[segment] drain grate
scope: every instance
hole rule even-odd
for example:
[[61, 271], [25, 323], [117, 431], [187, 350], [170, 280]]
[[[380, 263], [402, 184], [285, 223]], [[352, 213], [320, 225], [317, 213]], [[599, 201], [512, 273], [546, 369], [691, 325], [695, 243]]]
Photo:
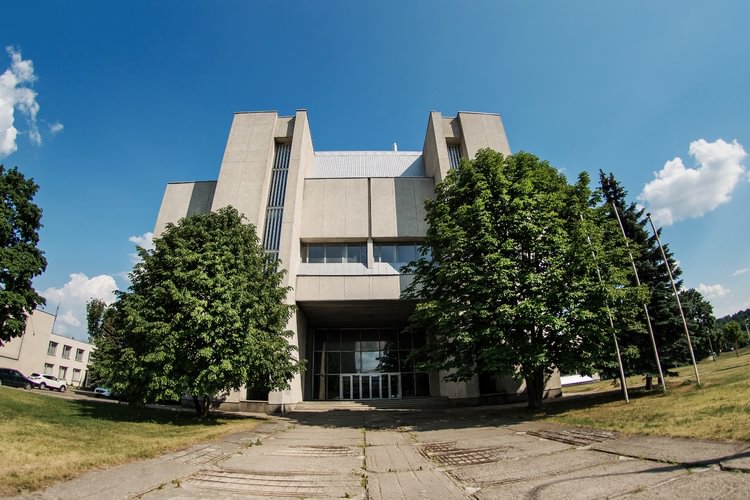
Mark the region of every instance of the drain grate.
[[279, 473], [269, 472], [256, 472], [221, 470], [214, 471], [208, 470], [203, 470], [191, 476], [183, 484], [203, 489], [233, 491], [248, 495], [280, 497], [312, 497], [331, 496], [331, 488], [338, 489], [351, 487], [351, 481], [347, 481], [338, 474], [332, 473], [321, 473], [283, 472]]
[[225, 457], [227, 455], [214, 447], [204, 447], [198, 449], [186, 450], [166, 455], [161, 458], [161, 461], [168, 462], [174, 462], [188, 464], [201, 465], [216, 461]]
[[616, 439], [620, 436], [614, 432], [580, 428], [572, 428], [568, 429], [555, 430], [541, 429], [527, 431], [527, 434], [542, 438], [556, 441], [578, 446], [585, 446], [610, 440]]
[[297, 446], [295, 447], [281, 448], [273, 452], [272, 454], [278, 456], [299, 456], [320, 457], [343, 456], [350, 456], [355, 455], [354, 451], [349, 447], [337, 446]]
[[455, 442], [442, 442], [423, 445], [420, 449], [421, 454], [429, 459], [444, 465], [451, 466], [475, 465], [493, 462], [499, 460], [504, 451], [508, 449], [507, 447], [458, 448]]

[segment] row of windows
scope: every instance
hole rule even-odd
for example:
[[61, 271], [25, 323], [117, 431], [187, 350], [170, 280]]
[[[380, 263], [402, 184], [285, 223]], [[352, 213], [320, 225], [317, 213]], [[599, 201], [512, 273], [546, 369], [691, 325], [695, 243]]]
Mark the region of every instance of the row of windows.
[[[57, 378], [63, 380], [67, 380], [68, 367], [63, 366], [59, 366], [58, 371]], [[72, 371], [72, 382], [80, 382], [82, 370], [74, 368]], [[49, 363], [44, 363], [44, 373], [48, 375], [54, 375], [54, 365]]]
[[[48, 350], [47, 354], [51, 356], [56, 356], [57, 354], [58, 342], [50, 341], [48, 346]], [[67, 345], [63, 345], [62, 356], [63, 359], [70, 359], [71, 354], [72, 350], [72, 346]], [[75, 357], [75, 361], [80, 362], [84, 361], [84, 357], [85, 353], [84, 349], [76, 349]]]
[[[354, 263], [367, 264], [367, 245], [363, 243], [323, 244], [311, 244], [302, 245], [302, 261], [306, 263], [325, 263], [329, 264], [348, 263]], [[414, 242], [410, 243], [374, 243], [373, 248], [373, 262], [403, 265], [415, 260], [420, 257], [419, 249], [420, 243]], [[429, 251], [425, 257], [429, 258]]]

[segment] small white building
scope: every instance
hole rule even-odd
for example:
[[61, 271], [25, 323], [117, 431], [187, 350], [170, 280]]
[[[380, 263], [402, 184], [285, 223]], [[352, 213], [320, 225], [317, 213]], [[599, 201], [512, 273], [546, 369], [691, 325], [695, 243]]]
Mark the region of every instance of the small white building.
[[14, 338], [0, 347], [0, 366], [16, 369], [28, 376], [32, 372], [51, 374], [66, 382], [69, 387], [79, 387], [85, 385], [90, 357], [94, 347], [89, 343], [59, 335], [52, 332], [55, 316], [50, 313], [40, 310], [36, 310], [28, 318], [24, 335]]

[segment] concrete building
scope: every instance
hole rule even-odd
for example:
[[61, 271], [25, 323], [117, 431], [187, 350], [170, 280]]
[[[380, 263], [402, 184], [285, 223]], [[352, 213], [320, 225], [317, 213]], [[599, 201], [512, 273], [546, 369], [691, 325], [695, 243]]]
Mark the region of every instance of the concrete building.
[[[515, 395], [524, 388], [508, 378], [460, 383], [444, 382], [444, 374], [418, 372], [407, 355], [427, 341], [424, 334], [402, 332], [415, 305], [399, 297], [412, 278], [399, 273], [400, 266], [416, 257], [416, 249], [426, 234], [424, 201], [433, 196], [435, 187], [462, 158], [473, 158], [480, 149], [488, 147], [510, 155], [510, 150], [501, 119], [497, 114], [460, 112], [456, 117], [444, 117], [438, 112], [430, 112], [423, 151], [315, 151], [306, 110], [300, 110], [293, 116], [280, 116], [275, 112], [235, 113], [217, 181], [168, 183], [153, 234], [158, 237], [167, 224], [194, 213], [213, 211], [230, 204], [236, 208], [256, 227], [267, 251], [277, 255], [287, 272], [285, 284], [293, 288], [287, 300], [299, 307], [289, 326], [300, 356], [307, 360], [307, 371], [293, 380], [288, 391], [269, 393], [258, 387], [230, 394], [226, 402], [258, 409], [253, 400], [272, 410], [307, 400], [394, 399], [410, 397], [441, 396], [464, 401], [501, 400]], [[559, 376], [548, 384], [552, 393], [559, 392]]]
[[94, 346], [85, 342], [56, 334], [52, 332], [55, 316], [42, 310], [35, 310], [33, 314], [28, 317], [24, 334], [20, 337], [14, 338], [0, 347], [0, 366], [19, 370], [25, 375], [35, 372], [53, 375], [67, 382], [68, 387], [79, 387], [85, 385], [90, 357]]

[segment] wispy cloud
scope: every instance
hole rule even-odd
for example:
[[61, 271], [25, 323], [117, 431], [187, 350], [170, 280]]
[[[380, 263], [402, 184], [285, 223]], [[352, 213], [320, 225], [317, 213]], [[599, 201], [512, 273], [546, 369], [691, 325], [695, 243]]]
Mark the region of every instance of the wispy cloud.
[[60, 122], [59, 121], [50, 125], [49, 128], [51, 134], [55, 135], [63, 131], [64, 129], [64, 125]]
[[744, 274], [750, 271], [750, 268], [742, 268], [738, 269], [732, 273], [732, 276], [739, 276]]
[[[136, 245], [145, 249], [146, 250], [154, 250], [153, 237], [153, 232], [146, 232], [141, 235], [130, 236], [128, 240]], [[136, 253], [131, 253], [130, 256], [132, 263], [135, 264], [139, 262], [141, 257]]]
[[729, 295], [730, 291], [729, 289], [720, 284], [708, 285], [701, 283], [695, 288], [707, 299], [723, 297]]
[[6, 50], [11, 59], [11, 64], [0, 76], [0, 157], [5, 157], [15, 152], [18, 148], [17, 139], [19, 132], [15, 125], [16, 111], [26, 118], [28, 129], [26, 133], [33, 144], [41, 144], [42, 139], [37, 126], [36, 119], [39, 109], [39, 105], [36, 99], [37, 93], [30, 87], [36, 79], [32, 60], [23, 60], [21, 52], [11, 47], [7, 47]]
[[670, 225], [680, 220], [700, 217], [730, 200], [732, 191], [746, 172], [742, 162], [746, 155], [742, 145], [735, 141], [728, 143], [720, 139], [711, 142], [701, 139], [691, 143], [689, 149], [690, 156], [694, 157], [697, 163], [696, 168], [686, 168], [681, 158], [677, 157], [667, 162], [661, 170], [655, 173], [656, 178], [646, 184], [638, 197], [651, 211], [654, 219], [661, 225]]

